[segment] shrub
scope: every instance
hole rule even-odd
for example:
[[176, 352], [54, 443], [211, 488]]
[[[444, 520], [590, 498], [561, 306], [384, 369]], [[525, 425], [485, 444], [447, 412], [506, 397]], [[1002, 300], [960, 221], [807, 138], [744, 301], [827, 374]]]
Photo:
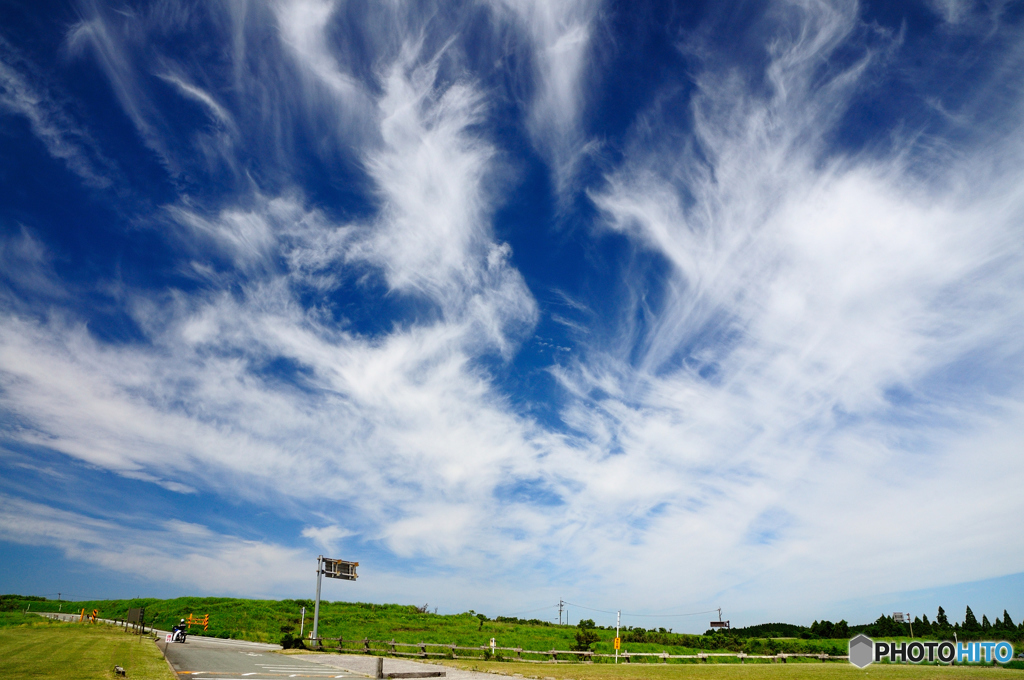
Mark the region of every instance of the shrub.
[[286, 632], [280, 642], [283, 649], [307, 649], [302, 638], [294, 637], [290, 632]]

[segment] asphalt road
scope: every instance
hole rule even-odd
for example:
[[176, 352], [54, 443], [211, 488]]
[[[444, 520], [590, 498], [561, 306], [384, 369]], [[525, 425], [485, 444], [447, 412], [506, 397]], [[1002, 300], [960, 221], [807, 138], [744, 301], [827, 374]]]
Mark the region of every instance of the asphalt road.
[[308, 661], [297, 655], [282, 655], [273, 652], [278, 646], [194, 636], [189, 636], [185, 643], [165, 643], [162, 638], [158, 644], [180, 680], [201, 680], [207, 678], [211, 680], [280, 680], [284, 678], [365, 678], [366, 676], [342, 669], [329, 667]]

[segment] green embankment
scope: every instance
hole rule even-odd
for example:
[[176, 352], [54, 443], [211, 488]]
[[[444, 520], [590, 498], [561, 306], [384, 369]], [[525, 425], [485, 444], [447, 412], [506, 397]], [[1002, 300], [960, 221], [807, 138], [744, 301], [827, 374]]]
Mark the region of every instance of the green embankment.
[[[348, 647], [357, 646], [363, 638], [411, 643], [424, 642], [482, 648], [494, 637], [498, 647], [518, 647], [529, 650], [569, 650], [576, 647], [579, 628], [540, 621], [503, 618], [492, 620], [472, 612], [454, 615], [438, 615], [413, 606], [339, 602], [321, 602], [320, 635], [324, 638], [344, 638]], [[251, 600], [231, 598], [197, 598], [113, 600], [59, 603], [51, 600], [24, 600], [4, 595], [0, 600], [0, 609], [73, 612], [98, 610], [102, 618], [123, 619], [129, 608], [146, 607], [146, 623], [168, 631], [181, 617], [210, 615], [207, 635], [277, 643], [286, 635], [299, 636], [301, 606], [307, 606], [304, 630], [307, 635], [312, 625], [312, 603], [307, 600]], [[818, 653], [843, 656], [847, 650], [847, 639], [770, 639], [733, 636], [722, 632], [711, 635], [692, 635], [634, 629], [623, 633], [623, 652], [644, 653], [694, 654], [700, 652], [742, 652], [755, 655]], [[596, 653], [613, 654], [614, 629], [591, 629], [598, 639], [589, 646]], [[633, 664], [658, 665], [660, 659], [633, 657]], [[714, 663], [725, 665], [739, 664], [735, 658], [717, 658]], [[1023, 664], [1013, 661], [1008, 670]], [[507, 664], [512, 654], [504, 652]], [[669, 665], [695, 665], [674, 662]], [[793, 658], [788, 665], [801, 662]]]
[[[439, 615], [410, 606], [321, 601], [319, 634], [325, 638], [388, 640], [449, 644], [468, 647], [485, 646], [493, 636], [499, 647], [514, 647], [542, 651], [553, 649], [570, 650], [576, 645], [577, 628], [532, 620], [482, 620], [473, 612], [451, 615]], [[299, 635], [301, 606], [306, 605], [305, 634], [309, 632], [312, 622], [312, 603], [307, 600], [252, 600], [229, 598], [200, 598], [185, 597], [167, 600], [144, 599], [72, 602], [4, 600], [7, 608], [71, 612], [99, 610], [102, 618], [123, 619], [129, 608], [146, 607], [146, 623], [167, 631], [183, 617], [210, 615], [207, 635], [263, 642], [279, 642], [285, 634]], [[623, 630], [623, 651], [646, 653], [692, 654], [702, 651], [743, 651], [751, 655], [780, 652], [846, 654], [846, 640], [770, 640], [734, 638], [720, 633], [712, 636], [655, 634], [657, 641], [641, 642]], [[613, 654], [614, 629], [594, 629], [599, 640], [590, 646], [593, 652]]]
[[0, 617], [0, 677], [24, 679], [75, 680], [110, 679], [116, 677], [113, 672], [114, 665], [119, 665], [126, 669], [128, 678], [135, 680], [173, 680], [174, 676], [151, 638], [126, 634], [116, 627], [104, 625], [55, 622], [35, 615], [18, 612], [1, 612]]

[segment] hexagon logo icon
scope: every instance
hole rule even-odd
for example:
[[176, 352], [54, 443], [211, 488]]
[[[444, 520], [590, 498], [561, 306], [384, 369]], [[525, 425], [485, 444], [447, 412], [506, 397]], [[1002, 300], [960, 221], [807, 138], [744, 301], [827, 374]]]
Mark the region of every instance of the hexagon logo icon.
[[873, 662], [873, 640], [865, 635], [861, 634], [849, 641], [849, 661], [859, 668], [863, 668]]

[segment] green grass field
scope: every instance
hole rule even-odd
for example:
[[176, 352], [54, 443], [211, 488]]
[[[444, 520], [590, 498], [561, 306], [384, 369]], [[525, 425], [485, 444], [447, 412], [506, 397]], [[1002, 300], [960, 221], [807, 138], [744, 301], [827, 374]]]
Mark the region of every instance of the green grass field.
[[114, 665], [119, 665], [126, 669], [128, 678], [135, 680], [174, 680], [174, 676], [152, 638], [126, 634], [113, 626], [56, 622], [33, 615], [16, 612], [2, 612], [0, 616], [0, 678], [63, 680], [111, 680], [116, 677], [113, 672]]
[[476, 670], [526, 678], [561, 680], [846, 680], [886, 680], [890, 678], [901, 680], [937, 679], [942, 680], [964, 680], [978, 678], [989, 680], [1024, 680], [1024, 671], [989, 667], [946, 667], [903, 665], [871, 665], [862, 670], [844, 662], [815, 662], [776, 664], [769, 663], [689, 664], [660, 665], [656, 664], [568, 664], [548, 665], [522, 663], [446, 660], [443, 665], [468, 670]]
[[[503, 622], [480, 619], [471, 612], [454, 615], [437, 615], [411, 606], [340, 602], [321, 602], [320, 634], [324, 638], [345, 637], [347, 647], [358, 646], [363, 638], [411, 643], [426, 642], [477, 648], [480, 659], [468, 663], [483, 663], [483, 647], [494, 637], [498, 647], [518, 647], [536, 651], [573, 649], [577, 628], [540, 622]], [[229, 598], [183, 598], [166, 600], [115, 600], [66, 603], [7, 599], [7, 607], [41, 611], [99, 611], [102, 618], [123, 618], [130, 607], [146, 606], [146, 623], [169, 630], [178, 620], [191, 614], [210, 616], [209, 635], [277, 643], [286, 634], [299, 635], [302, 600], [253, 600]], [[791, 659], [788, 664], [773, 664], [752, 659], [741, 665], [736, 658], [714, 660], [716, 664], [670, 663], [667, 670], [656, 657], [635, 658], [632, 664], [619, 666], [632, 670], [609, 670], [610, 659], [598, 659], [596, 664], [546, 665], [522, 664], [500, 660], [493, 666], [508, 674], [522, 671], [508, 669], [519, 666], [533, 670], [525, 674], [586, 680], [560, 668], [587, 669], [579, 673], [690, 673], [717, 672], [755, 673], [777, 668], [780, 674], [794, 673], [789, 667], [821, 667], [841, 670], [806, 670], [810, 673], [846, 673], [857, 670], [846, 663]], [[734, 638], [729, 636], [660, 635], [664, 644], [640, 643], [624, 638], [623, 651], [638, 653], [694, 654], [700, 652], [744, 652], [748, 654], [803, 653], [847, 654], [847, 640]], [[908, 665], [891, 671], [896, 674], [941, 674], [966, 672], [963, 668], [950, 669]], [[593, 651], [611, 655], [614, 630], [598, 629]], [[973, 668], [970, 672], [1007, 672], [1024, 680], [1024, 673], [1010, 669]], [[312, 626], [312, 607], [306, 609], [305, 632]], [[741, 670], [700, 671], [715, 666], [736, 667]], [[1021, 661], [1013, 661], [1010, 666], [1024, 666]], [[463, 657], [470, 653], [460, 650], [457, 655]]]
[[[484, 646], [494, 637], [499, 647], [517, 647], [541, 651], [553, 649], [570, 650], [575, 643], [575, 626], [531, 623], [509, 623], [490, 620], [482, 622], [473, 614], [438, 615], [405, 605], [340, 602], [322, 602], [319, 633], [325, 638], [388, 640], [449, 644], [470, 647]], [[312, 602], [297, 600], [254, 600], [230, 598], [202, 598], [185, 597], [168, 600], [140, 599], [57, 603], [53, 601], [11, 602], [12, 606], [39, 611], [63, 611], [98, 610], [103, 618], [119, 619], [125, 616], [129, 608], [146, 607], [146, 623], [168, 630], [180, 619], [192, 614], [211, 616], [207, 635], [261, 642], [279, 642], [285, 633], [299, 634], [301, 605], [307, 604], [305, 627], [307, 633], [312, 625]], [[714, 641], [696, 636], [685, 636], [688, 641], [705, 643], [704, 647], [682, 644], [660, 644], [625, 642], [624, 649], [634, 653], [691, 654], [708, 650], [738, 651], [757, 654], [777, 652], [846, 654], [846, 640], [799, 640], [765, 641], [754, 639], [737, 641], [733, 648], [719, 648]], [[613, 654], [614, 630], [598, 629], [599, 641], [591, 647], [595, 653]]]

